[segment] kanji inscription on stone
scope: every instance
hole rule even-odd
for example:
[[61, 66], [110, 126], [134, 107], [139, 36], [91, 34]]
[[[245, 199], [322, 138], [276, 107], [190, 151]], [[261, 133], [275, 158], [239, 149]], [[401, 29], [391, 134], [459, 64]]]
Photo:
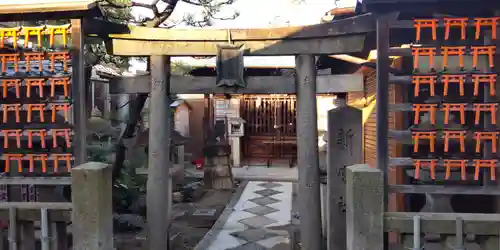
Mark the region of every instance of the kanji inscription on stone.
[[363, 163], [362, 152], [362, 111], [348, 106], [342, 106], [328, 111], [328, 136], [327, 159], [328, 205], [327, 222], [328, 226], [327, 230], [328, 236], [328, 249], [346, 249], [346, 229], [345, 184], [346, 178], [345, 173], [346, 167], [356, 164]]

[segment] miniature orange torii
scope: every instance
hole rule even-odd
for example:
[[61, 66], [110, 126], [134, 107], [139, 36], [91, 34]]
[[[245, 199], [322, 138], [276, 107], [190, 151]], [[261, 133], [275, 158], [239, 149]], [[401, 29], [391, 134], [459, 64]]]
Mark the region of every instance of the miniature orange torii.
[[464, 96], [465, 94], [464, 86], [465, 80], [465, 75], [451, 75], [445, 74], [441, 76], [441, 82], [442, 80], [444, 86], [443, 90], [443, 94], [444, 96], [448, 96], [448, 91], [450, 82], [451, 83], [457, 83], [459, 86], [459, 92], [460, 96]]
[[444, 124], [446, 125], [449, 124], [449, 120], [450, 112], [455, 111], [453, 112], [457, 112], [458, 110], [460, 117], [460, 122], [461, 124], [465, 124], [465, 109], [467, 105], [466, 103], [443, 103], [442, 106], [441, 110], [444, 111], [445, 116], [444, 120]]
[[66, 165], [66, 169], [68, 173], [69, 172], [71, 171], [71, 165], [72, 155], [70, 154], [52, 154], [51, 156], [53, 160], [54, 168], [54, 172], [58, 172], [59, 168], [59, 161], [65, 161]]
[[10, 172], [10, 161], [12, 160], [16, 161], [16, 162], [18, 166], [18, 172], [21, 173], [23, 168], [22, 167], [22, 162], [24, 159], [24, 155], [22, 154], [5, 154], [3, 155], [5, 162], [5, 167], [4, 172]]
[[491, 116], [491, 124], [495, 125], [496, 123], [496, 115], [498, 108], [498, 103], [475, 103], [477, 104], [473, 104], [473, 109], [475, 113], [475, 123], [477, 126], [480, 122], [480, 116], [481, 112], [489, 112]]
[[62, 136], [65, 139], [66, 147], [71, 147], [71, 143], [70, 138], [71, 129], [53, 129], [51, 130], [53, 141], [53, 148], [57, 148], [57, 138], [58, 136]]
[[26, 89], [26, 91], [27, 97], [31, 97], [31, 91], [32, 87], [38, 87], [39, 93], [39, 97], [42, 98], [43, 96], [45, 81], [45, 79], [41, 78], [37, 78], [35, 79], [25, 79], [27, 91]]
[[467, 17], [464, 17], [460, 18], [444, 18], [445, 26], [445, 40], [448, 40], [449, 38], [451, 27], [460, 27], [461, 40], [465, 40], [466, 38], [466, 30], [468, 18]]
[[489, 168], [490, 170], [490, 179], [494, 181], [495, 179], [496, 181], [496, 168], [498, 161], [499, 160], [492, 160], [478, 159], [474, 159], [473, 162], [475, 169], [474, 180], [479, 180], [479, 175], [481, 167], [482, 168]]
[[430, 96], [434, 96], [435, 94], [435, 85], [437, 80], [437, 76], [427, 75], [419, 75], [415, 76], [412, 76], [412, 83], [414, 86], [414, 96], [417, 97], [419, 96], [420, 88], [422, 84], [428, 84], [430, 88]]
[[23, 55], [25, 59], [26, 63], [26, 72], [30, 72], [31, 66], [31, 62], [34, 61], [38, 61], [39, 65], [39, 73], [41, 74], [43, 71], [43, 61], [45, 57], [45, 54], [42, 52], [24, 52]]
[[20, 92], [21, 80], [19, 79], [2, 79], [4, 80], [0, 80], [2, 84], [3, 91], [2, 94], [3, 98], [7, 98], [8, 93], [8, 89], [9, 87], [13, 87], [15, 90], [16, 98], [20, 98]]
[[21, 148], [21, 142], [22, 130], [20, 129], [5, 129], [7, 130], [2, 130], [2, 131], [4, 138], [4, 149], [10, 148], [9, 147], [9, 141], [10, 137], [14, 137], [16, 141], [16, 144], [17, 148]]
[[413, 152], [415, 152], [415, 153], [419, 151], [419, 144], [421, 139], [426, 139], [429, 141], [430, 151], [430, 152], [434, 152], [435, 151], [435, 147], [436, 133], [438, 132], [432, 131], [415, 131], [417, 132], [412, 132], [412, 137], [414, 141]]
[[444, 160], [444, 164], [446, 171], [445, 176], [445, 180], [447, 180], [450, 178], [451, 174], [451, 168], [460, 168], [461, 178], [461, 180], [466, 180], [466, 169], [468, 162], [468, 160], [464, 159], [456, 159], [458, 160], [452, 159], [446, 159]]
[[476, 141], [476, 147], [475, 152], [478, 153], [480, 152], [481, 144], [482, 141], [485, 140], [490, 140], [491, 142], [492, 153], [496, 153], [497, 149], [497, 138], [500, 133], [500, 132], [475, 132], [474, 136]]
[[33, 136], [39, 136], [40, 138], [42, 148], [46, 148], [46, 143], [45, 138], [47, 135], [47, 131], [44, 129], [29, 129], [28, 131], [27, 129], [28, 141], [28, 148], [32, 148], [33, 142]]
[[414, 163], [415, 173], [414, 178], [416, 179], [420, 179], [420, 171], [422, 167], [429, 167], [431, 180], [432, 179], [435, 180], [435, 169], [437, 165], [437, 160], [433, 159], [416, 159], [412, 162]]
[[495, 74], [474, 74], [473, 73], [472, 78], [474, 85], [474, 96], [478, 96], [479, 94], [479, 84], [482, 83], [484, 84], [488, 84], [489, 88], [489, 95], [491, 96], [495, 96], [495, 87], [497, 79], [497, 75]]
[[465, 152], [465, 137], [467, 133], [467, 131], [457, 131], [451, 130], [449, 131], [443, 131], [444, 145], [444, 152], [448, 152], [449, 148], [449, 140], [452, 139], [457, 139], [459, 140], [460, 148], [460, 152]]
[[414, 22], [414, 26], [416, 29], [416, 41], [420, 41], [421, 36], [421, 32], [422, 28], [431, 28], [432, 36], [432, 40], [436, 40], [437, 38], [437, 27], [438, 19], [415, 19]]
[[491, 28], [491, 32], [492, 38], [494, 41], [497, 37], [497, 30], [498, 20], [500, 20], [500, 17], [491, 17], [489, 18], [474, 18], [476, 28], [475, 39], [478, 40], [480, 39], [480, 35], [481, 27], [486, 26], [490, 27]]
[[42, 168], [42, 173], [46, 173], [47, 171], [47, 166], [48, 154], [29, 154], [27, 155], [29, 162], [29, 172], [34, 172], [35, 162], [36, 161], [37, 161], [41, 162]]
[[413, 110], [414, 112], [414, 124], [419, 124], [420, 120], [420, 111], [427, 112], [430, 114], [430, 121], [433, 126], [436, 122], [436, 112], [438, 105], [436, 104], [413, 104], [412, 112]]

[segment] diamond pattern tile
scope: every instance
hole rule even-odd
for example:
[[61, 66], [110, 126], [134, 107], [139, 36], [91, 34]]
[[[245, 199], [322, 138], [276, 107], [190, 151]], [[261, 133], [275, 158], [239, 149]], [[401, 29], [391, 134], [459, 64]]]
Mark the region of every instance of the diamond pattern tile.
[[247, 243], [243, 245], [238, 246], [233, 248], [227, 249], [225, 250], [269, 250], [269, 249], [257, 243], [251, 242], [252, 243]]
[[273, 189], [262, 189], [264, 190], [255, 191], [254, 193], [264, 196], [271, 196], [282, 193], [281, 191], [277, 191]]
[[248, 242], [253, 242], [262, 240], [274, 237], [279, 236], [279, 235], [271, 231], [269, 231], [262, 229], [252, 229], [248, 230], [231, 233], [232, 236], [235, 237], [242, 239]]
[[256, 215], [262, 216], [279, 211], [278, 209], [273, 208], [266, 206], [256, 206], [258, 207], [254, 207], [247, 209], [243, 210], [245, 211]]
[[240, 220], [239, 222], [243, 224], [252, 228], [259, 228], [264, 227], [270, 224], [278, 222], [276, 220], [270, 219], [266, 217], [262, 216], [255, 216], [253, 217], [252, 217]]
[[278, 183], [272, 182], [267, 182], [265, 183], [258, 184], [258, 186], [270, 189], [277, 187], [279, 187], [283, 185]]
[[257, 197], [259, 198], [254, 198], [250, 200], [248, 200], [259, 205], [264, 206], [275, 203], [279, 202], [280, 201], [276, 199], [271, 197]]

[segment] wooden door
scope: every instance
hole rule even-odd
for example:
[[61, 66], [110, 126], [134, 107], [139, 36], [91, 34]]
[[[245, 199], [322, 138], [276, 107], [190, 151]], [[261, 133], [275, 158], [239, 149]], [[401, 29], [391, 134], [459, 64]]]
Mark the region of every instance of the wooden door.
[[295, 95], [243, 95], [241, 101], [241, 109], [240, 113], [245, 122], [245, 135], [242, 140], [243, 158], [273, 158], [292, 159], [296, 157], [296, 99]]

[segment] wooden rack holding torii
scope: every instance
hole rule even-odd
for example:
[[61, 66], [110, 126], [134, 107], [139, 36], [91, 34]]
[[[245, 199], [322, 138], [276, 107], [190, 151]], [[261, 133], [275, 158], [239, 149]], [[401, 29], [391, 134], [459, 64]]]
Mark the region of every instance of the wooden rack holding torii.
[[[389, 158], [389, 166], [410, 167], [414, 168], [414, 178], [419, 180], [421, 170], [429, 171], [430, 178], [434, 180], [437, 171], [448, 173], [443, 181], [448, 180], [455, 167], [467, 171], [470, 167], [476, 181], [482, 180], [491, 181], [496, 180], [495, 171], [482, 175], [483, 169], [492, 169], [499, 167], [496, 151], [500, 132], [496, 130], [499, 103], [496, 99], [496, 86], [498, 74], [495, 70], [495, 58], [499, 53], [496, 46], [498, 17], [486, 18], [449, 18], [415, 19], [416, 41], [424, 41], [424, 32], [429, 31], [430, 45], [415, 44], [408, 48], [387, 48], [389, 56], [413, 56], [413, 75], [388, 75], [388, 83], [411, 85], [413, 103], [404, 103], [388, 105], [389, 110], [395, 112], [413, 112], [413, 123], [416, 128], [411, 131], [389, 131], [389, 137], [405, 144], [412, 144], [413, 158]], [[428, 185], [411, 186], [395, 185], [387, 188], [392, 192], [420, 192], [419, 190], [428, 190]], [[450, 34], [457, 29], [462, 43], [449, 45]], [[450, 193], [457, 193], [457, 186], [440, 186], [439, 192]], [[490, 31], [491, 45], [480, 41], [486, 29]], [[473, 40], [478, 41], [471, 44], [464, 44], [470, 40], [467, 32], [474, 28]], [[500, 195], [500, 192], [482, 186], [484, 193]], [[423, 122], [422, 114], [428, 118], [426, 128], [418, 129], [418, 125]], [[440, 101], [424, 101], [424, 98], [435, 98]], [[452, 128], [453, 124], [459, 124], [464, 129]], [[438, 33], [438, 28], [444, 27], [444, 34]], [[451, 58], [456, 58], [456, 65], [451, 65]], [[436, 44], [437, 39], [449, 44]], [[436, 58], [439, 54], [441, 62], [437, 65]], [[458, 96], [457, 100], [449, 102], [453, 96]], [[465, 56], [470, 57], [471, 61], [465, 61]], [[458, 117], [456, 121], [451, 121], [452, 117]], [[424, 154], [419, 156], [423, 147]], [[445, 39], [438, 39], [442, 34]], [[440, 116], [445, 118], [438, 122]], [[467, 180], [465, 175], [461, 180]], [[468, 116], [469, 111], [473, 116]], [[457, 149], [459, 154], [454, 153]]]
[[[73, 52], [70, 47], [70, 35], [75, 32], [70, 23], [62, 25], [44, 25], [32, 27], [21, 26], [17, 27], [0, 28], [0, 129], [0, 135], [2, 142], [0, 166], [5, 175], [0, 179], [1, 184], [13, 183], [8, 178], [27, 178], [22, 182], [25, 186], [22, 196], [25, 202], [38, 202], [39, 191], [34, 184], [53, 185], [63, 184], [67, 186], [67, 180], [60, 177], [68, 174], [75, 161], [72, 141], [75, 135], [74, 128], [72, 73], [70, 69]], [[35, 180], [33, 174], [42, 176], [41, 181]], [[2, 194], [3, 198], [10, 200], [9, 194]], [[8, 39], [13, 42], [7, 44]], [[32, 181], [32, 185], [25, 185]]]

